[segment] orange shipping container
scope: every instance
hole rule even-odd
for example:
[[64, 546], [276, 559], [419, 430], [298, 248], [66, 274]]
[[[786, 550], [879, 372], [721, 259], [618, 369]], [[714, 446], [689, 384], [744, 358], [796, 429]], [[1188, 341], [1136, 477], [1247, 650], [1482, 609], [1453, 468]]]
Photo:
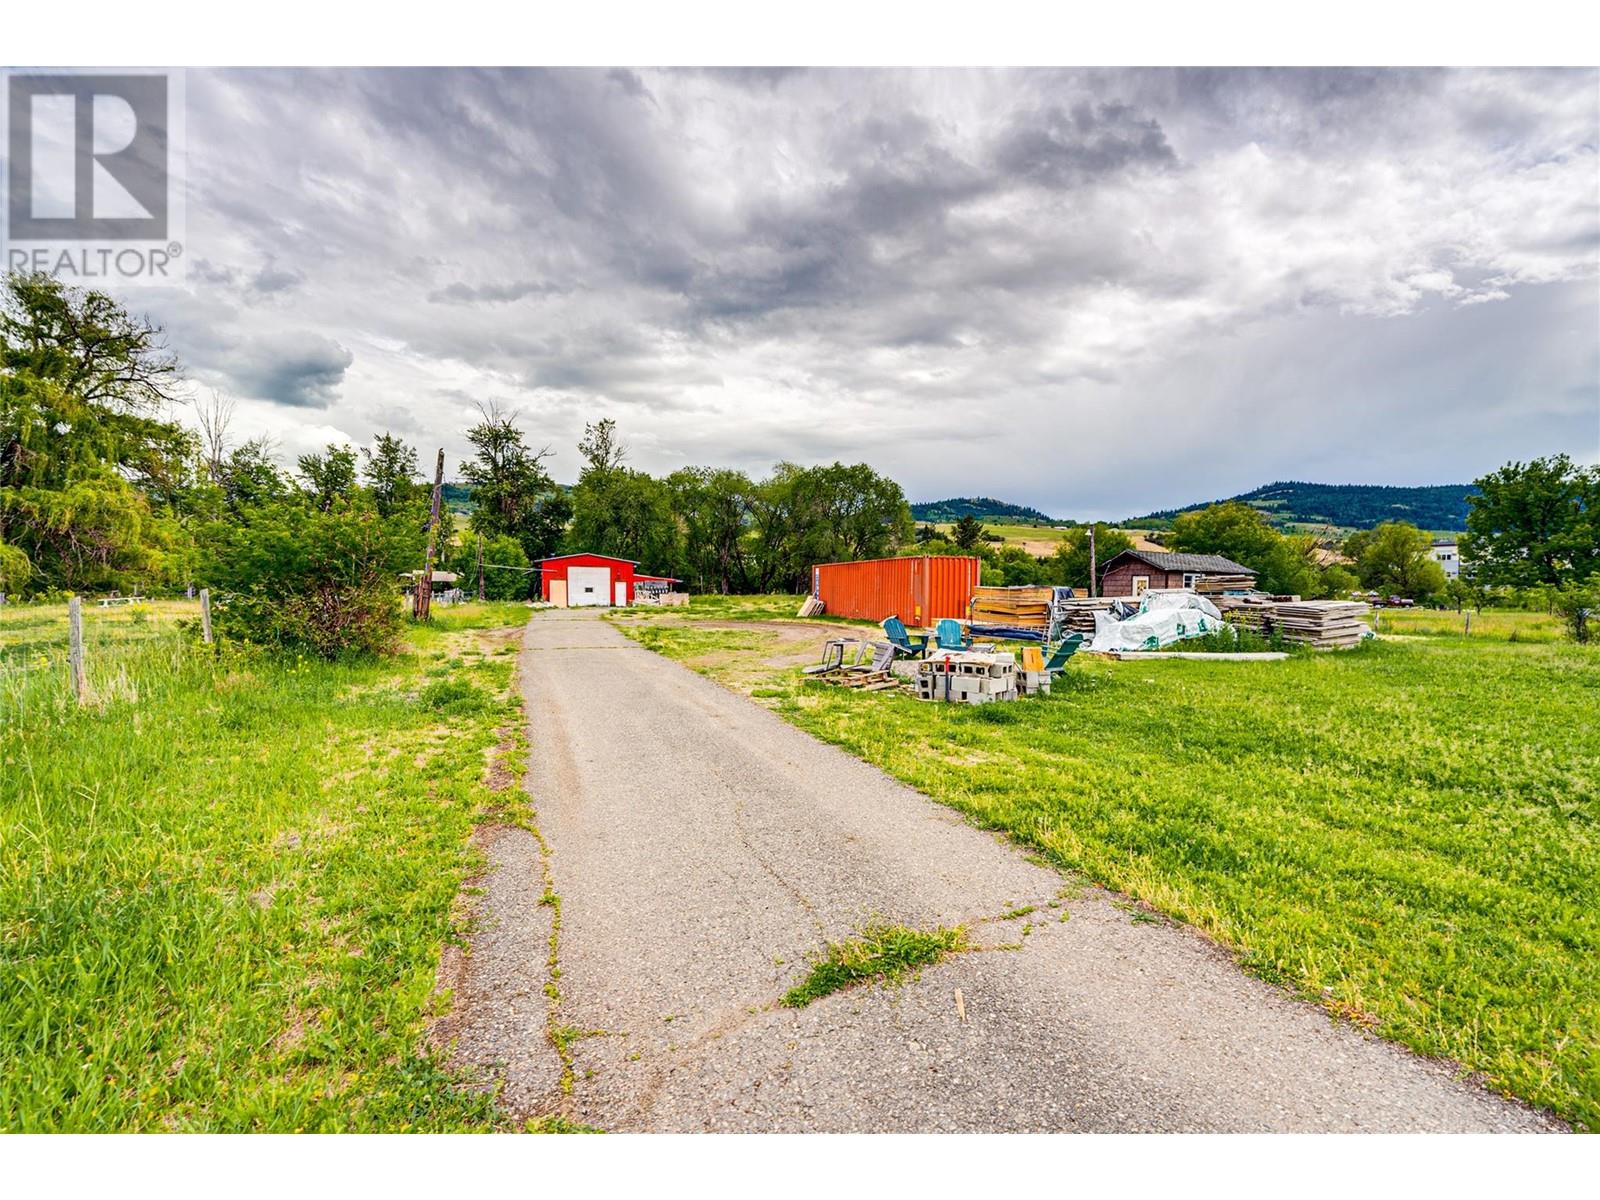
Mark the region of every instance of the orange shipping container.
[[971, 598], [979, 581], [980, 561], [977, 557], [923, 556], [822, 564], [813, 567], [813, 594], [822, 601], [828, 614], [877, 622], [896, 614], [909, 626], [930, 626], [941, 618], [966, 619]]

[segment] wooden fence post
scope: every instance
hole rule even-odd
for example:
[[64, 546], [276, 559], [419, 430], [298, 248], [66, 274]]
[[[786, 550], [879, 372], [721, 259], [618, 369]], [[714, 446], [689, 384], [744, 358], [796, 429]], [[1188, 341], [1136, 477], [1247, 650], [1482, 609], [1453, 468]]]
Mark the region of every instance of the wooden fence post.
[[424, 570], [417, 586], [414, 613], [415, 619], [423, 621], [431, 619], [432, 574], [435, 558], [435, 548], [437, 528], [439, 523], [444, 462], [444, 449], [440, 448], [437, 455], [436, 470], [431, 502]]
[[69, 632], [70, 638], [69, 661], [74, 691], [77, 702], [82, 705], [87, 699], [87, 687], [85, 666], [81, 598], [73, 595], [69, 600]]
[[199, 595], [201, 608], [201, 618], [203, 641], [207, 644], [211, 644], [213, 640], [210, 598], [208, 588], [202, 588]]

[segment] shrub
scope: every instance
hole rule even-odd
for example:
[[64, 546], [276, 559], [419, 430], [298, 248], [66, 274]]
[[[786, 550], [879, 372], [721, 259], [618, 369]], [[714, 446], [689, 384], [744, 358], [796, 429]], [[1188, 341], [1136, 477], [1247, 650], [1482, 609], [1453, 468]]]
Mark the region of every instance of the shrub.
[[0, 593], [20, 591], [32, 574], [32, 565], [27, 555], [19, 548], [0, 541]]
[[1552, 611], [1561, 619], [1570, 637], [1581, 645], [1589, 642], [1600, 622], [1600, 576], [1591, 576], [1585, 583], [1566, 583], [1554, 592], [1551, 599]]
[[403, 618], [398, 600], [398, 584], [389, 564], [395, 533], [370, 507], [342, 502], [325, 513], [292, 499], [251, 510], [248, 522], [219, 524], [209, 531], [205, 577], [218, 598], [213, 607], [214, 625], [221, 636], [248, 643], [306, 648], [327, 659], [349, 654], [371, 656], [394, 650]]

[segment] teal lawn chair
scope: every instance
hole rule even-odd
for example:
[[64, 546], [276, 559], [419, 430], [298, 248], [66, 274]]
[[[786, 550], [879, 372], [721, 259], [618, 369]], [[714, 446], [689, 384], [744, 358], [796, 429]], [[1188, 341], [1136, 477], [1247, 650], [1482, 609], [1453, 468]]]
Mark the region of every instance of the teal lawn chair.
[[889, 616], [882, 624], [887, 637], [894, 648], [897, 656], [903, 655], [915, 658], [922, 658], [927, 652], [929, 640], [928, 636], [924, 635], [914, 638], [909, 634], [903, 622], [896, 616]]
[[935, 633], [938, 649], [959, 651], [971, 648], [973, 643], [965, 634], [957, 620], [948, 618], [937, 621]]
[[1079, 650], [1085, 639], [1083, 633], [1073, 633], [1056, 646], [1044, 663], [1045, 671], [1052, 676], [1061, 672], [1070, 658]]

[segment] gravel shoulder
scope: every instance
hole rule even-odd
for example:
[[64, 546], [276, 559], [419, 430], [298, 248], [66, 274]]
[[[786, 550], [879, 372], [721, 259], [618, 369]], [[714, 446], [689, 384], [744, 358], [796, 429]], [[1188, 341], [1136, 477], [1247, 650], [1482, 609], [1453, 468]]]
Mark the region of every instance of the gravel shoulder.
[[[562, 903], [560, 1020], [587, 1033], [574, 1043], [573, 1117], [608, 1129], [646, 1131], [1541, 1131], [1560, 1125], [1456, 1077], [1449, 1065], [1423, 1060], [1244, 975], [1227, 955], [1189, 930], [1136, 919], [1105, 892], [1073, 890], [1061, 875], [871, 767], [789, 726], [771, 713], [630, 641], [592, 612], [539, 612], [528, 625], [520, 665], [532, 742], [528, 778]], [[776, 1003], [826, 941], [845, 938], [874, 918], [920, 927], [967, 923], [977, 949], [951, 957], [898, 987], [851, 988], [794, 1011]], [[548, 933], [539, 915], [494, 891], [485, 906], [502, 930], [526, 921], [529, 945]], [[498, 1053], [511, 1062], [531, 1028], [508, 1028]], [[523, 995], [514, 972], [489, 994]], [[530, 1084], [550, 1072], [529, 1067]]]
[[463, 1069], [489, 1089], [498, 1085], [501, 1106], [519, 1121], [550, 1110], [559, 1090], [562, 1063], [547, 1037], [547, 959], [552, 910], [539, 904], [542, 893], [538, 845], [529, 830], [508, 826], [484, 826], [476, 839], [488, 862], [484, 874], [468, 884], [474, 896], [470, 955], [457, 945], [446, 946], [437, 987], [451, 992], [449, 1011], [430, 1029], [430, 1040], [447, 1055], [452, 1066]]

